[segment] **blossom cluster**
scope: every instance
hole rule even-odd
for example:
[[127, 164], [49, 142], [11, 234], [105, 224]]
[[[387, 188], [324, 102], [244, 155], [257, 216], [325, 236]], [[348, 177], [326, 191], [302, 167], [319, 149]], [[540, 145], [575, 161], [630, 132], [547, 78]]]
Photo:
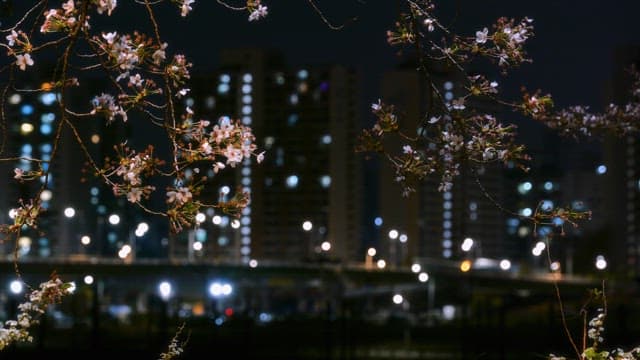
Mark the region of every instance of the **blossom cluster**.
[[[241, 190], [230, 200], [212, 204], [199, 198], [207, 183], [206, 177], [192, 178], [186, 174], [207, 165], [216, 174], [226, 168], [233, 168], [251, 158], [262, 161], [265, 153], [258, 153], [252, 128], [224, 118], [212, 125], [206, 120], [195, 121], [190, 108], [181, 116], [182, 100], [190, 92], [189, 83], [192, 64], [184, 54], [169, 53], [169, 46], [160, 36], [158, 19], [154, 10], [161, 2], [136, 2], [148, 16], [151, 32], [145, 35], [144, 29], [130, 33], [103, 27], [93, 29], [93, 19], [102, 16], [118, 16], [118, 0], [61, 0], [52, 2], [39, 2], [29, 11], [42, 16], [25, 17], [8, 30], [4, 46], [12, 63], [5, 70], [14, 67], [25, 71], [34, 64], [37, 52], [54, 51], [60, 58], [59, 66], [37, 91], [57, 91], [56, 100], [65, 106], [60, 112], [61, 123], [70, 128], [74, 135], [70, 141], [76, 140], [95, 176], [109, 187], [116, 197], [124, 197], [130, 203], [145, 211], [168, 218], [173, 231], [180, 231], [186, 226], [196, 226], [195, 216], [202, 207], [213, 207], [237, 216], [249, 202], [249, 194]], [[152, 144], [141, 150], [128, 146], [126, 141], [117, 140], [113, 145], [115, 152], [102, 159], [97, 159], [88, 151], [87, 140], [76, 128], [88, 118], [104, 118], [109, 126], [118, 121], [125, 123], [142, 121], [165, 132], [169, 144]], [[19, 208], [14, 210], [13, 224], [0, 226], [0, 233], [15, 233], [25, 226], [35, 227], [41, 211], [39, 194], [49, 186], [46, 182], [32, 198], [22, 201]], [[93, 97], [87, 107], [76, 109], [77, 103], [68, 100], [80, 84], [79, 76], [97, 71], [107, 75], [108, 85]], [[43, 160], [34, 158], [20, 159], [38, 165], [32, 170], [14, 169], [14, 180], [21, 182], [46, 178], [58, 159], [54, 158]], [[166, 191], [166, 207], [156, 208], [148, 207], [147, 201], [153, 194], [160, 177], [168, 177], [175, 183]], [[249, 21], [260, 20], [268, 15], [268, 7], [260, 0], [246, 0], [246, 6], [237, 9], [220, 3], [231, 9], [249, 11]], [[184, 18], [194, 10], [195, 0], [171, 0]], [[172, 149], [172, 153], [162, 159], [154, 154], [154, 146]], [[20, 88], [15, 78], [11, 77], [13, 88]], [[25, 28], [39, 29], [40, 33], [20, 30]], [[15, 161], [15, 156], [0, 161]]]
[[63, 297], [72, 293], [74, 287], [72, 283], [63, 283], [55, 274], [51, 279], [46, 282], [40, 284], [39, 288], [33, 290], [27, 297], [29, 300], [18, 305], [19, 312], [16, 320], [7, 320], [3, 327], [0, 323], [0, 350], [1, 350], [12, 344], [20, 342], [32, 342], [33, 338], [30, 332], [31, 327], [38, 323], [38, 318], [43, 315], [49, 306], [60, 302]]
[[529, 106], [538, 110], [531, 113], [533, 118], [556, 130], [562, 135], [570, 137], [587, 137], [606, 134], [621, 136], [639, 132], [638, 119], [640, 119], [640, 75], [634, 67], [630, 71], [630, 75], [634, 80], [629, 92], [629, 101], [625, 104], [610, 104], [600, 113], [593, 113], [588, 106], [572, 106], [559, 110], [555, 110], [549, 95], [543, 98], [549, 99], [544, 103], [540, 102], [540, 97], [530, 96], [527, 102], [537, 101], [537, 106]]
[[[418, 129], [418, 136], [412, 137], [402, 132], [392, 106], [379, 102], [372, 105], [372, 111], [377, 120], [371, 129], [365, 129], [360, 137], [358, 151], [372, 151], [385, 153], [396, 173], [395, 180], [401, 184], [405, 197], [415, 190], [415, 183], [424, 179], [431, 174], [437, 174], [440, 179], [439, 191], [447, 191], [451, 189], [455, 177], [459, 175], [461, 166], [466, 163], [483, 164], [496, 162], [516, 164], [526, 170], [525, 162], [530, 158], [524, 152], [524, 147], [515, 143], [515, 125], [506, 126], [497, 121], [493, 115], [466, 113], [462, 112], [465, 108], [460, 102], [454, 110], [441, 116], [433, 116]], [[384, 140], [391, 136], [394, 141], [402, 143], [401, 150], [394, 153], [388, 150]], [[456, 126], [464, 121], [465, 126]]]
[[181, 355], [184, 351], [184, 347], [186, 344], [187, 340], [181, 341], [180, 337], [184, 328], [184, 323], [177, 329], [176, 333], [170, 342], [168, 346], [168, 351], [160, 354], [159, 360], [170, 360], [175, 358]]
[[[590, 360], [636, 360], [640, 359], [640, 347], [636, 347], [627, 352], [620, 347], [610, 351], [598, 349], [604, 341], [602, 334], [605, 329], [604, 325], [606, 316], [604, 309], [598, 309], [598, 314], [588, 322], [587, 336], [590, 341], [591, 339], [591, 346], [585, 347], [580, 356], [581, 359]], [[548, 357], [548, 360], [567, 360], [567, 358], [563, 356], [559, 356], [552, 354]]]
[[[358, 151], [382, 154], [396, 171], [396, 179], [401, 185], [405, 196], [415, 191], [415, 184], [433, 174], [439, 178], [439, 191], [447, 191], [452, 188], [455, 178], [460, 175], [462, 167], [469, 166], [479, 168], [488, 163], [500, 163], [528, 170], [526, 163], [530, 160], [523, 146], [516, 143], [516, 125], [504, 125], [495, 115], [485, 110], [479, 111], [469, 104], [492, 101], [501, 105], [508, 104], [498, 98], [500, 90], [497, 81], [479, 73], [467, 74], [468, 63], [478, 58], [485, 58], [498, 65], [498, 69], [504, 74], [506, 70], [528, 61], [524, 48], [525, 42], [533, 36], [532, 20], [528, 18], [518, 21], [500, 17], [490, 29], [486, 27], [476, 32], [474, 36], [458, 36], [449, 31], [437, 17], [435, 4], [432, 0], [407, 1], [407, 11], [401, 14], [393, 29], [387, 31], [387, 39], [390, 44], [410, 47], [418, 52], [418, 69], [424, 73], [430, 99], [424, 116], [420, 119], [409, 119], [402, 123], [417, 124], [416, 127], [400, 126], [392, 106], [381, 103], [373, 104], [372, 111], [376, 118], [374, 126], [363, 131], [360, 137]], [[458, 89], [465, 91], [445, 98], [431, 80], [430, 65], [451, 69], [452, 79], [459, 79]], [[513, 108], [520, 109], [521, 104], [511, 104]]]
[[[146, 199], [156, 188], [151, 185], [145, 185], [145, 179], [152, 176], [163, 162], [153, 156], [153, 146], [149, 145], [146, 150], [139, 153], [121, 144], [118, 148], [118, 159], [109, 168], [105, 169], [102, 173], [112, 186], [113, 193], [117, 196], [126, 196], [127, 200], [132, 203], [138, 203], [144, 198]], [[114, 177], [119, 177], [120, 181], [114, 180]]]

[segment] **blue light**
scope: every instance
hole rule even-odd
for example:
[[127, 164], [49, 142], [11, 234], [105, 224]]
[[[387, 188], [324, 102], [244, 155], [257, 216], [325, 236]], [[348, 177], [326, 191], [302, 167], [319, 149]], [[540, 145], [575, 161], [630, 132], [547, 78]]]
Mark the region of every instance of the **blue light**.
[[[538, 229], [538, 234], [543, 237], [548, 235], [551, 234], [551, 228], [550, 228], [547, 226], [543, 226]], [[554, 220], [555, 222], [555, 219]]]
[[40, 149], [41, 153], [46, 154], [51, 152], [52, 150], [52, 145], [49, 143], [44, 143], [40, 145]]
[[299, 116], [296, 114], [290, 114], [288, 118], [288, 125], [291, 126], [295, 125], [298, 121], [299, 120]]
[[47, 106], [51, 105], [56, 101], [56, 97], [54, 93], [53, 93], [48, 92], [41, 95], [40, 99], [43, 104]]
[[28, 144], [23, 144], [21, 148], [21, 152], [24, 154], [22, 155], [26, 154], [30, 155], [31, 154], [33, 149], [31, 144], [30, 144], [26, 143]]
[[374, 220], [374, 224], [379, 227], [383, 224], [383, 219], [380, 217], [376, 217]]
[[50, 135], [52, 131], [52, 126], [49, 124], [43, 124], [40, 126], [40, 130], [41, 134], [46, 135]]
[[218, 86], [217, 90], [219, 94], [224, 94], [228, 93], [228, 92], [230, 88], [228, 84], [224, 83], [219, 85]]
[[543, 186], [546, 191], [552, 191], [553, 189], [553, 183], [549, 181], [545, 182]]
[[607, 171], [607, 167], [604, 165], [599, 165], [596, 170], [597, 174], [601, 175], [606, 173]]
[[292, 175], [286, 178], [286, 186], [289, 188], [293, 188], [297, 187], [299, 180], [298, 176], [294, 175]]
[[554, 205], [552, 201], [550, 200], [543, 200], [541, 204], [541, 209], [544, 211], [549, 211], [553, 209]]
[[25, 116], [27, 116], [33, 114], [34, 110], [33, 106], [28, 104], [26, 104], [21, 107], [21, 114]]
[[55, 119], [55, 114], [53, 113], [45, 113], [41, 115], [41, 122], [46, 123], [50, 123], [54, 121]]
[[207, 233], [205, 229], [200, 228], [196, 230], [195, 236], [197, 241], [201, 242], [205, 242], [207, 239]]
[[298, 70], [297, 77], [302, 80], [303, 80], [307, 78], [308, 76], [308, 71], [304, 69], [303, 69], [299, 71]]

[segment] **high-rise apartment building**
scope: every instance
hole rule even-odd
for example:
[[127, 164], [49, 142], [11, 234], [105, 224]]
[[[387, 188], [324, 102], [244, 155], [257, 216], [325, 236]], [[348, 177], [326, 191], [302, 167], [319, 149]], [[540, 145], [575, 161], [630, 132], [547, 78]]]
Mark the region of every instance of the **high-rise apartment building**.
[[[234, 169], [228, 169], [212, 177], [212, 181], [219, 185], [219, 193], [209, 195], [214, 197], [230, 195], [238, 187], [251, 193], [251, 202], [237, 222], [221, 214], [210, 212], [207, 221], [195, 235], [195, 241], [203, 241], [206, 258], [223, 259], [246, 263], [253, 259], [264, 261], [298, 262], [324, 258], [345, 261], [356, 259], [361, 242], [360, 221], [362, 202], [361, 164], [354, 150], [357, 133], [360, 129], [358, 76], [354, 71], [340, 66], [291, 67], [286, 65], [278, 54], [256, 49], [222, 51], [220, 71], [212, 75], [194, 76], [191, 98], [187, 98], [185, 104], [194, 107], [195, 113], [211, 120], [226, 117], [239, 120], [253, 129], [260, 151], [265, 150], [265, 161], [258, 165], [253, 159]], [[184, 249], [185, 239], [179, 240], [176, 247]]]
[[[504, 256], [504, 215], [494, 202], [500, 202], [502, 198], [502, 172], [498, 166], [482, 166], [472, 171], [463, 170], [450, 191], [439, 192], [438, 187], [439, 181], [438, 177], [430, 177], [419, 186], [416, 192], [404, 198], [401, 189], [395, 181], [394, 170], [384, 163], [381, 170], [379, 201], [380, 218], [378, 222], [381, 233], [379, 246], [383, 256], [390, 260], [392, 266], [402, 265], [419, 258], [444, 259], [459, 259], [468, 256], [460, 247], [467, 237], [473, 240], [473, 257], [489, 257]], [[414, 66], [399, 68], [384, 75], [381, 88], [383, 102], [395, 105], [401, 129], [418, 129], [420, 122], [426, 112], [431, 91], [422, 74], [415, 71]], [[436, 67], [433, 75], [434, 83], [448, 102], [453, 100], [460, 85], [451, 72]], [[493, 200], [484, 195], [485, 191]]]
[[[622, 138], [608, 138], [605, 143], [605, 159], [604, 164], [607, 168], [605, 193], [604, 200], [607, 211], [606, 216], [608, 225], [606, 235], [608, 241], [606, 242], [611, 260], [609, 265], [613, 271], [632, 277], [638, 277], [640, 273], [640, 201], [640, 148], [638, 144], [639, 138], [637, 134], [630, 134]], [[611, 97], [611, 101], [618, 104], [624, 104], [632, 100], [630, 90], [634, 79], [629, 72], [630, 67], [635, 66], [637, 70], [640, 65], [640, 48], [635, 45], [618, 48], [614, 55], [614, 64]]]

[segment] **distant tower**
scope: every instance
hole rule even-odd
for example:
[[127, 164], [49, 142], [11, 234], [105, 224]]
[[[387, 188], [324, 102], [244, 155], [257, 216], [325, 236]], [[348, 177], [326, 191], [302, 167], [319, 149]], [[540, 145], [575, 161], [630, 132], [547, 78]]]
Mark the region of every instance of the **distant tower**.
[[317, 259], [354, 260], [361, 241], [360, 226], [362, 195], [361, 165], [354, 151], [356, 135], [361, 125], [358, 100], [358, 75], [352, 70], [338, 66], [291, 67], [284, 64], [279, 54], [257, 49], [224, 50], [221, 55], [221, 70], [212, 76], [194, 77], [194, 98], [205, 99], [203, 104], [194, 104], [196, 112], [202, 114], [215, 121], [222, 116], [241, 120], [243, 124], [251, 126], [256, 136], [259, 149], [267, 151], [263, 164], [244, 164], [229, 176], [212, 177], [214, 182], [221, 182], [231, 187], [240, 186], [251, 193], [251, 205], [243, 212], [238, 230], [230, 232], [219, 226], [211, 227], [207, 250], [215, 258], [221, 256], [245, 263], [252, 259], [271, 261], [307, 261]]
[[[394, 170], [387, 164], [383, 164], [380, 174], [380, 207], [381, 223], [381, 252], [389, 259], [392, 266], [405, 265], [417, 258], [446, 259], [458, 259], [469, 256], [461, 250], [461, 244], [467, 237], [474, 240], [473, 256], [501, 256], [504, 252], [504, 215], [496, 205], [483, 194], [482, 188], [498, 203], [502, 198], [502, 175], [501, 168], [497, 166], [478, 167], [476, 173], [466, 170], [454, 181], [453, 189], [443, 192], [438, 191], [439, 178], [430, 177], [420, 185], [415, 193], [406, 198], [402, 198], [400, 186], [395, 182]], [[415, 71], [415, 67], [407, 66], [407, 68], [399, 68], [384, 75], [381, 92], [384, 102], [395, 105], [402, 129], [418, 129], [418, 122], [426, 112], [431, 91], [424, 79], [424, 75]], [[447, 101], [453, 100], [459, 85], [453, 73], [444, 68], [435, 68], [434, 82]], [[394, 144], [398, 149], [402, 144]]]
[[[609, 227], [607, 244], [611, 259], [608, 263], [612, 270], [636, 278], [640, 275], [640, 238], [638, 234], [640, 230], [640, 151], [639, 138], [637, 133], [623, 138], [608, 138], [605, 145], [605, 163], [608, 168], [605, 202], [607, 221]], [[634, 46], [618, 48], [614, 55], [614, 72], [611, 102], [622, 104], [630, 100], [629, 90], [632, 84], [632, 78], [627, 71], [631, 65], [635, 65], [636, 69], [640, 68], [640, 47]]]

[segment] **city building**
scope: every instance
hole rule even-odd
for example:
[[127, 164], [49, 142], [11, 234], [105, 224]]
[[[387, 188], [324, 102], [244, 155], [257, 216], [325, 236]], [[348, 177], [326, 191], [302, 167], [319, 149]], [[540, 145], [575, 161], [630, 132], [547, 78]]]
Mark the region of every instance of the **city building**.
[[[286, 65], [279, 54], [257, 49], [230, 49], [222, 52], [219, 72], [193, 77], [192, 90], [184, 105], [192, 107], [197, 115], [215, 121], [222, 117], [239, 120], [253, 129], [260, 151], [265, 151], [265, 161], [259, 165], [252, 160], [233, 170], [221, 172], [210, 179], [220, 190], [208, 195], [217, 200], [219, 196], [230, 196], [238, 188], [251, 192], [251, 203], [236, 221], [228, 216], [214, 212], [206, 213], [207, 219], [195, 232], [195, 241], [204, 245], [200, 252], [204, 258], [246, 263], [252, 260], [263, 261], [295, 262], [320, 260], [347, 261], [355, 260], [361, 243], [362, 179], [361, 162], [354, 150], [357, 132], [362, 128], [359, 110], [359, 84], [357, 72], [340, 66], [293, 67]], [[193, 253], [188, 244], [193, 244], [188, 235], [176, 239], [172, 254], [179, 257]]]
[[[611, 270], [627, 276], [637, 278], [640, 274], [640, 238], [638, 234], [640, 227], [640, 197], [638, 193], [640, 189], [640, 151], [637, 134], [630, 134], [622, 138], [618, 137], [610, 137], [605, 140], [605, 158], [604, 165], [607, 169], [604, 201], [607, 211], [603, 214], [606, 218], [608, 226], [603, 234], [603, 245], [608, 253]], [[625, 46], [617, 49], [614, 54], [614, 67], [610, 102], [618, 104], [624, 104], [632, 100], [630, 90], [634, 80], [629, 71], [631, 66], [639, 67], [640, 63], [640, 48], [636, 46]]]
[[[395, 180], [395, 172], [387, 163], [381, 166], [380, 176], [379, 205], [380, 217], [377, 222], [380, 233], [380, 255], [388, 260], [391, 266], [407, 265], [418, 259], [461, 259], [469, 257], [505, 257], [509, 252], [505, 239], [505, 216], [499, 205], [503, 197], [503, 175], [499, 166], [481, 166], [474, 169], [464, 169], [454, 182], [452, 190], [442, 192], [438, 190], [439, 181], [438, 177], [429, 177], [409, 197], [403, 197], [401, 188]], [[415, 67], [409, 63], [385, 74], [380, 86], [383, 102], [395, 105], [401, 129], [418, 128], [427, 108], [432, 91], [421, 73], [415, 71]], [[438, 64], [434, 64], [433, 83], [441, 92], [447, 101], [452, 101], [462, 85], [453, 72]]]

